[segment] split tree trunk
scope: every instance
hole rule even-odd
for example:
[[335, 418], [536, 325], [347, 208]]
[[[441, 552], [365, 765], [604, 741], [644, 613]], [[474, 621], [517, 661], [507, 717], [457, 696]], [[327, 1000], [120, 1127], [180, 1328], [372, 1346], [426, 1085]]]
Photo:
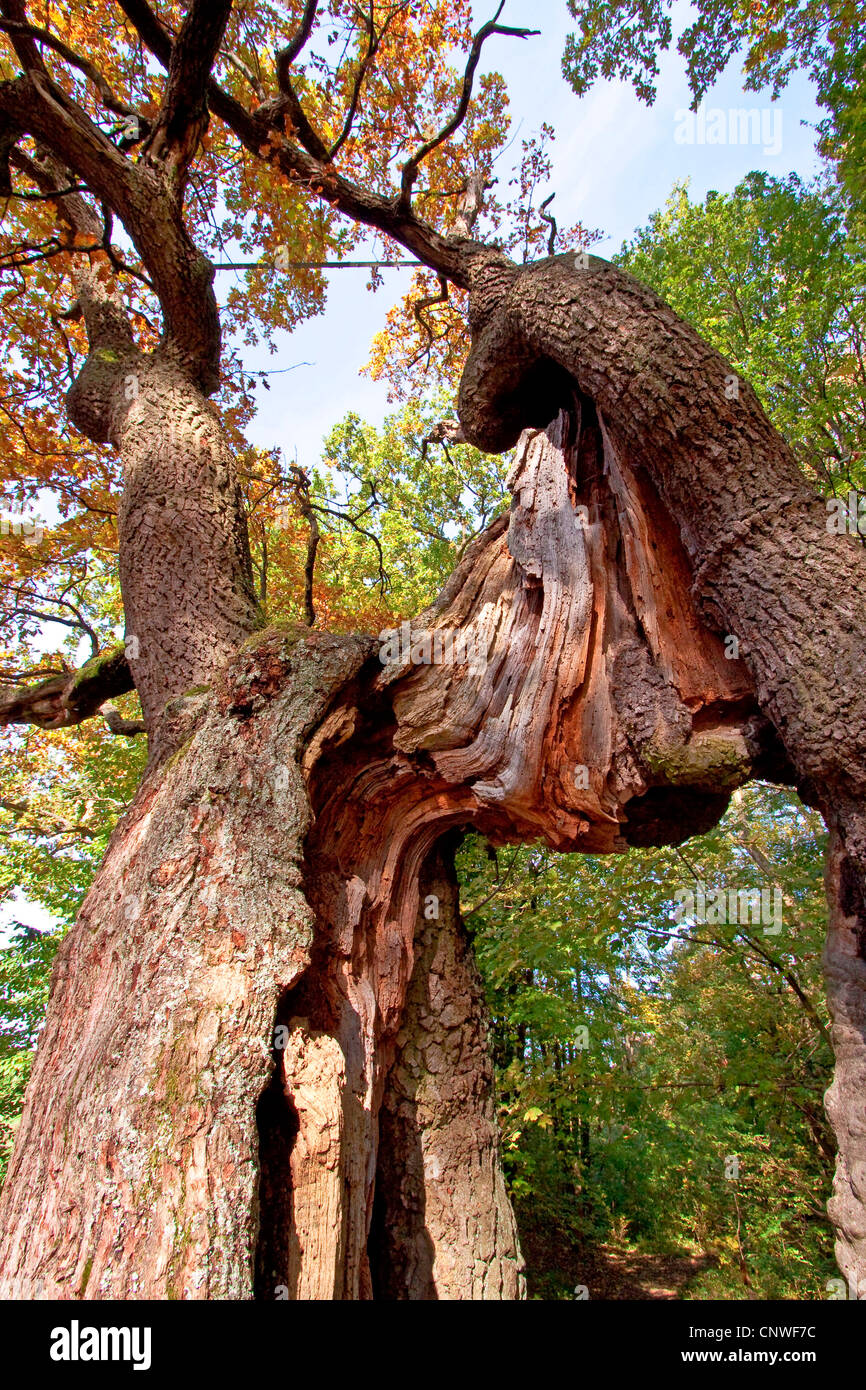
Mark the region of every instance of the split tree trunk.
[[[248, 643], [208, 689], [180, 702], [187, 736], [173, 756], [153, 764], [60, 954], [17, 1144], [0, 1202], [0, 1291], [15, 1297], [503, 1298], [521, 1294], [521, 1263], [499, 1166], [479, 985], [459, 920], [442, 838], [470, 825], [501, 841], [541, 837], [558, 848], [600, 852], [684, 839], [721, 815], [731, 789], [779, 759], [771, 730], [757, 710], [747, 671], [701, 623], [688, 597], [689, 561], [648, 480], [628, 474], [587, 398], [576, 398], [548, 429], [524, 436], [513, 475], [514, 507], [473, 545], [435, 606], [412, 626], [417, 648], [384, 668], [372, 639], [330, 637], [303, 629], [268, 632]], [[430, 665], [431, 632], [472, 637], [487, 660]]]
[[424, 866], [420, 882], [420, 908], [415, 936], [413, 972], [380, 1113], [379, 1157], [369, 1249], [374, 1297], [401, 1300], [461, 1298], [502, 1300], [523, 1297], [524, 1283], [514, 1218], [499, 1163], [499, 1142], [483, 987], [461, 919], [451, 846], [441, 841]]
[[[120, 560], [135, 675], [151, 736], [152, 767], [62, 954], [3, 1206], [11, 1237], [4, 1254], [5, 1287], [62, 1291], [251, 1289], [253, 1231], [269, 1225], [251, 1197], [276, 1162], [297, 1195], [278, 1253], [286, 1279], [301, 1289], [318, 1278], [298, 1236], [298, 1216], [336, 1151], [347, 1176], [347, 1196], [339, 1193], [333, 1291], [368, 1293], [378, 1120], [396, 1058], [413, 975], [419, 875], [442, 833], [466, 823], [506, 839], [540, 835], [558, 847], [600, 851], [684, 837], [714, 822], [732, 786], [758, 771], [791, 778], [832, 828], [828, 973], [840, 1065], [829, 1103], [841, 1149], [833, 1210], [843, 1271], [866, 1297], [862, 1177], [866, 840], [866, 702], [860, 673], [866, 637], [863, 552], [845, 537], [827, 537], [824, 514], [745, 383], [647, 288], [594, 257], [559, 256], [522, 268], [470, 237], [471, 208], [452, 237], [425, 226], [406, 195], [393, 201], [355, 186], [315, 152], [282, 138], [278, 109], [249, 112], [210, 82], [207, 98], [248, 150], [266, 156], [351, 217], [388, 233], [469, 293], [473, 344], [461, 387], [461, 423], [471, 442], [499, 451], [563, 411], [573, 420], [523, 450], [511, 526], [493, 526], [424, 621], [485, 634], [493, 646], [485, 671], [373, 670], [359, 643], [260, 644], [214, 682], [213, 675], [256, 625], [243, 521], [230, 458], [204, 399], [219, 383], [219, 325], [211, 271], [183, 227], [183, 186], [207, 117], [203, 78], [218, 49], [230, 7], [221, 4], [196, 31], [192, 105], [185, 111], [173, 64], [161, 115], [134, 165], [51, 82], [29, 38], [12, 37], [23, 71], [4, 85], [4, 117], [15, 141], [25, 131], [38, 146], [27, 170], [85, 245], [111, 236], [78, 194], [62, 191], [78, 179], [125, 223], [160, 297], [165, 337], [149, 359], [138, 353], [118, 295], [103, 285], [98, 252], [84, 253], [80, 296], [91, 352], [69, 396], [70, 417], [93, 440], [113, 440], [126, 453]], [[249, 1095], [269, 1069], [264, 1023], [292, 988], [304, 1006], [262, 1095], [263, 1114], [294, 1086], [295, 1140], [289, 1120], [256, 1158]], [[324, 1131], [314, 1105], [315, 1078], [345, 1101], [337, 1131]], [[286, 872], [285, 893], [274, 905], [258, 829]], [[728, 667], [702, 619], [739, 641], [745, 665]], [[168, 35], [148, 19], [141, 37], [164, 67], [173, 53]], [[176, 462], [165, 446], [167, 416], [182, 425]], [[129, 378], [139, 373], [142, 403], [130, 405]], [[185, 24], [174, 42], [183, 59], [192, 32]], [[62, 723], [76, 713], [60, 691]]]
[[592, 397], [626, 476], [647, 480], [682, 541], [691, 571], [690, 589], [698, 612], [720, 633], [737, 640], [762, 712], [773, 724], [789, 764], [788, 774], [805, 802], [819, 809], [835, 837], [827, 874], [830, 918], [827, 984], [836, 1040], [843, 1049], [827, 1106], [839, 1148], [835, 1197], [828, 1208], [837, 1232], [837, 1259], [850, 1285], [866, 1299], [866, 1186], [863, 1145], [866, 1128], [866, 1091], [856, 1058], [866, 1054], [866, 695], [862, 660], [866, 645], [866, 556], [858, 539], [829, 532], [825, 505], [811, 492], [788, 446], [767, 421], [751, 387], [653, 292], [626, 273], [591, 255], [561, 255], [521, 269], [500, 263], [475, 270], [470, 297], [473, 343], [461, 385], [460, 419], [469, 442], [497, 452], [513, 444], [522, 428], [546, 418], [577, 386]]

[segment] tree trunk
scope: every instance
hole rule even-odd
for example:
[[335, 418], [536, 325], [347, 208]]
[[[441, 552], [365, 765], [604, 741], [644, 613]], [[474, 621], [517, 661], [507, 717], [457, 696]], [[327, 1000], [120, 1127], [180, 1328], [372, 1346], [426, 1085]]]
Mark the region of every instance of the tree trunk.
[[123, 402], [112, 431], [123, 460], [124, 488], [118, 516], [120, 569], [129, 661], [151, 735], [151, 756], [159, 757], [172, 750], [173, 737], [161, 724], [169, 700], [210, 680], [213, 671], [223, 666], [259, 623], [243, 503], [233, 456], [215, 408], [169, 357], [157, 355], [123, 374]]
[[[367, 1295], [379, 1117], [411, 994], [420, 874], [442, 833], [469, 824], [503, 840], [542, 837], [556, 848], [602, 852], [687, 838], [716, 822], [733, 787], [761, 773], [792, 781], [833, 830], [828, 978], [841, 1066], [829, 1103], [841, 1149], [833, 1211], [847, 1268], [864, 1286], [860, 970], [866, 899], [866, 701], [860, 673], [866, 637], [863, 548], [826, 530], [826, 517], [745, 382], [654, 294], [617, 269], [582, 253], [515, 267], [500, 251], [469, 240], [475, 208], [465, 204], [455, 236], [429, 228], [411, 208], [412, 159], [395, 200], [346, 180], [308, 122], [300, 148], [284, 131], [283, 99], [249, 110], [207, 78], [232, 8], [221, 2], [169, 35], [145, 7], [134, 7], [141, 39], [169, 74], [163, 105], [133, 161], [52, 80], [28, 34], [11, 37], [22, 71], [3, 85], [3, 116], [12, 145], [26, 132], [36, 157], [12, 150], [82, 248], [79, 296], [91, 352], [68, 397], [70, 418], [93, 440], [115, 442], [125, 457], [120, 564], [133, 670], [149, 729], [151, 768], [61, 955], [19, 1141], [2, 1200], [11, 1236], [3, 1255], [6, 1287], [64, 1292], [172, 1290], [195, 1296], [251, 1289], [257, 1229], [264, 1265], [298, 1292]], [[460, 418], [467, 440], [498, 452], [523, 437], [511, 518], [488, 529], [422, 621], [427, 632], [381, 672], [363, 643], [305, 639], [294, 656], [276, 637], [233, 655], [257, 625], [243, 517], [231, 459], [206, 398], [219, 384], [219, 316], [209, 267], [183, 226], [184, 192], [210, 106], [247, 148], [351, 217], [390, 235], [469, 293], [472, 347], [461, 386]], [[139, 353], [107, 257], [112, 211], [124, 223], [162, 306], [163, 340], [149, 358]], [[425, 652], [456, 630], [486, 654], [441, 671]], [[60, 723], [75, 717], [71, 692], [52, 690]], [[319, 1202], [330, 1215], [309, 1239], [310, 1214]], [[710, 628], [740, 646], [736, 662]], [[286, 1032], [272, 1056], [272, 1020]], [[93, 198], [65, 191], [80, 180]]]
[[855, 863], [846, 853], [840, 835], [833, 833], [827, 851], [827, 892], [831, 910], [824, 962], [836, 1063], [833, 1082], [825, 1097], [825, 1105], [838, 1142], [834, 1190], [827, 1208], [837, 1232], [835, 1253], [840, 1270], [848, 1282], [852, 1297], [866, 1299], [866, 915], [861, 876]]
[[459, 826], [474, 826], [501, 842], [541, 837], [554, 847], [599, 852], [684, 839], [722, 814], [730, 790], [777, 757], [769, 725], [758, 715], [746, 670], [701, 623], [688, 597], [689, 561], [650, 484], [624, 471], [588, 400], [577, 397], [547, 430], [526, 433], [514, 467], [514, 507], [475, 542], [434, 606], [411, 627], [411, 641], [384, 666], [372, 639], [330, 637], [305, 629], [273, 630], [248, 643], [207, 689], [187, 698], [171, 729], [177, 752], [151, 768], [60, 954], [15, 1152], [0, 1202], [0, 1290], [8, 1296], [221, 1298], [512, 1297], [521, 1293], [520, 1257], [500, 1173], [478, 982], [456, 912], [453, 877], [436, 845]]
[[522, 1267], [514, 1219], [498, 1160], [499, 1138], [493, 1098], [493, 1068], [489, 1052], [483, 988], [459, 914], [458, 893], [450, 848], [440, 842], [424, 866], [420, 883], [420, 906], [415, 935], [413, 974], [380, 1115], [380, 1145], [370, 1249], [374, 1297], [390, 1299], [515, 1299], [525, 1295]]
[[[521, 269], [500, 264], [477, 268], [469, 301], [474, 341], [461, 384], [460, 418], [468, 441], [495, 452], [513, 444], [521, 429], [545, 419], [578, 388], [593, 397], [602, 429], [629, 489], [650, 485], [688, 558], [690, 590], [698, 613], [735, 646], [750, 672], [758, 706], [774, 726], [789, 766], [783, 773], [840, 839], [836, 851], [847, 869], [829, 872], [828, 986], [842, 1052], [829, 1110], [840, 1152], [836, 1194], [829, 1208], [849, 1277], [865, 1289], [862, 1077], [852, 1059], [866, 1048], [863, 1008], [856, 1005], [857, 960], [839, 946], [840, 922], [857, 920], [862, 961], [866, 894], [866, 693], [861, 675], [866, 636], [866, 556], [859, 540], [830, 532], [825, 505], [810, 490], [790, 450], [767, 420], [750, 386], [654, 293], [629, 275], [593, 256], [563, 255]], [[637, 554], [647, 560], [646, 537], [638, 537]], [[847, 960], [844, 989], [838, 972]]]
[[292, 650], [292, 640], [272, 634], [253, 652], [244, 652], [209, 693], [196, 697], [199, 726], [185, 747], [149, 775], [118, 828], [76, 924], [61, 946], [19, 1134], [0, 1202], [3, 1245], [0, 1285], [4, 1296], [76, 1298], [249, 1298], [252, 1292], [258, 1226], [259, 1146], [255, 1106], [271, 1078], [274, 1025], [281, 999], [306, 966], [313, 934], [313, 916], [299, 885], [304, 839], [310, 816], [296, 759], [309, 727], [320, 719], [332, 692], [362, 663], [368, 647], [358, 640], [314, 638]]
[[159, 761], [176, 748], [184, 733], [182, 694], [208, 683], [261, 621], [254, 591], [246, 521], [234, 458], [215, 408], [167, 348], [145, 357], [127, 344], [125, 349], [94, 350], [68, 394], [69, 417], [93, 439], [110, 439], [122, 457], [124, 486], [118, 514], [119, 567], [126, 625], [126, 653], [148, 728], [150, 761]]

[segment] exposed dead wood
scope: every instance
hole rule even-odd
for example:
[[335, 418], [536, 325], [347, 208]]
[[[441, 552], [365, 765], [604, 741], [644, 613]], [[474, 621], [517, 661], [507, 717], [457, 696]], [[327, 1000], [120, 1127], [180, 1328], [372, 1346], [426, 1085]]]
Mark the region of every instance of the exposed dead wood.
[[[439, 839], [455, 827], [473, 825], [497, 840], [543, 839], [560, 850], [613, 851], [640, 844], [682, 840], [720, 817], [732, 789], [755, 773], [768, 731], [757, 710], [747, 671], [702, 624], [688, 601], [689, 561], [645, 479], [640, 485], [619, 462], [589, 402], [576, 402], [572, 416], [563, 412], [548, 430], [524, 434], [511, 478], [513, 509], [477, 540], [434, 606], [401, 635], [401, 656], [342, 695], [306, 750], [304, 763], [315, 820], [307, 845], [305, 883], [320, 930], [311, 965], [291, 995], [290, 1011], [306, 1020], [309, 1039], [337, 1038], [347, 1067], [342, 1111], [345, 1189], [342, 1297], [356, 1297], [372, 1284], [367, 1246], [375, 1192], [380, 1111], [386, 1094], [390, 1144], [378, 1159], [381, 1202], [406, 1189], [419, 1201], [418, 1144], [396, 1139], [393, 1117], [411, 1107], [407, 1080], [393, 1093], [406, 1045], [407, 1007], [419, 943], [420, 882]], [[391, 1257], [410, 1269], [414, 1288], [433, 1278], [434, 1253], [393, 1232]], [[416, 1075], [428, 1074], [438, 1026], [431, 1015], [425, 1037], [416, 1041]], [[320, 1153], [311, 1147], [308, 1172], [292, 1173], [302, 1192], [319, 1180]], [[456, 633], [468, 654], [452, 663], [436, 659]], [[463, 1064], [457, 1057], [448, 1066], [450, 1085], [459, 1087]], [[515, 1259], [495, 1250], [495, 1268], [516, 1270]]]
[[[744, 666], [730, 660], [688, 604], [689, 563], [645, 479], [638, 485], [586, 400], [522, 437], [511, 481], [513, 508], [477, 539], [434, 606], [412, 625], [408, 650], [383, 667], [374, 641], [275, 630], [247, 644], [208, 690], [185, 702], [176, 756], [151, 769], [61, 952], [15, 1155], [2, 1195], [0, 1287], [6, 1295], [74, 1297], [365, 1297], [394, 1295], [381, 1271], [382, 1229], [373, 1222], [377, 1172], [381, 1209], [394, 1212], [408, 1193], [403, 1222], [391, 1221], [394, 1248], [416, 1297], [503, 1297], [520, 1291], [519, 1254], [499, 1172], [477, 992], [437, 846], [447, 832], [473, 825], [500, 841], [540, 838], [560, 849], [617, 850], [631, 844], [683, 839], [722, 814], [729, 791], [756, 771], [770, 746]], [[490, 1272], [486, 1284], [470, 1254], [481, 1249]], [[439, 921], [427, 915], [429, 893], [438, 899]]]

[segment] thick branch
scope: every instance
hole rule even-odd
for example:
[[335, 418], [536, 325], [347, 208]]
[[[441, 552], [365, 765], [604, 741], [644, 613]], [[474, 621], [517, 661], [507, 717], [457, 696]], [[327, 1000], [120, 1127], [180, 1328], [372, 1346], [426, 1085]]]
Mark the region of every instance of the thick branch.
[[18, 31], [10, 34], [13, 49], [25, 71], [37, 71], [46, 72], [44, 61], [32, 36], [26, 32], [27, 27], [25, 0], [3, 0], [0, 9], [5, 16], [18, 27]]
[[[132, 330], [113, 276], [107, 279], [98, 272], [105, 263], [101, 256], [91, 252], [87, 257], [83, 254], [79, 257], [76, 276], [77, 304], [84, 316], [91, 350], [108, 349], [126, 353], [133, 348]], [[79, 192], [69, 188], [71, 174], [61, 163], [46, 153], [34, 160], [18, 149], [12, 153], [12, 163], [34, 183], [44, 195], [53, 199], [60, 219], [74, 238], [89, 237], [95, 246], [105, 247], [107, 228]]]
[[114, 704], [107, 702], [101, 706], [100, 710], [110, 731], [114, 734], [129, 737], [136, 736], [147, 732], [146, 723], [142, 720], [124, 718], [118, 709]]
[[231, 9], [231, 0], [193, 0], [172, 49], [168, 79], [161, 109], [147, 147], [148, 156], [170, 165], [178, 175], [185, 172], [193, 158], [208, 122], [206, 95], [212, 67], [222, 42]]
[[135, 688], [124, 649], [122, 645], [109, 650], [86, 663], [80, 670], [53, 677], [34, 686], [0, 691], [0, 726], [15, 724], [30, 724], [49, 729], [65, 727], [77, 724], [100, 713], [100, 707], [107, 701]]

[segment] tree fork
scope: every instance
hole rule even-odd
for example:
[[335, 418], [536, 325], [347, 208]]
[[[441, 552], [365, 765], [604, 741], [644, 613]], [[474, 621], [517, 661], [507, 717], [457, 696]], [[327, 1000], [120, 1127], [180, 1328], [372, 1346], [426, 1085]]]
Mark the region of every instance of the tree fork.
[[[175, 755], [151, 768], [57, 960], [48, 1014], [0, 1207], [5, 1236], [0, 1288], [10, 1296], [203, 1298], [288, 1295], [356, 1298], [395, 1293], [383, 1274], [381, 1225], [372, 1224], [378, 1171], [385, 1208], [401, 1190], [414, 1192], [414, 1210], [395, 1237], [413, 1296], [500, 1297], [519, 1290], [519, 1261], [496, 1158], [488, 1090], [467, 1085], [465, 1062], [478, 1056], [484, 1023], [446, 884], [441, 929], [420, 937], [421, 887], [441, 836], [470, 825], [502, 842], [541, 838], [557, 848], [601, 852], [685, 838], [719, 818], [731, 789], [778, 757], [742, 663], [729, 661], [688, 600], [688, 559], [652, 488], [620, 466], [590, 401], [580, 396], [549, 427], [524, 435], [512, 475], [513, 509], [473, 544], [435, 605], [411, 625], [411, 646], [383, 667], [371, 639], [329, 637], [301, 628], [256, 637], [185, 707]], [[456, 1170], [470, 1115], [480, 1184], [476, 1220], [459, 1226], [434, 1173]], [[412, 1093], [413, 1057], [445, 1059], [426, 1091]], [[415, 1105], [415, 1141], [394, 1136], [393, 1114]], [[432, 1160], [425, 1172], [425, 1238], [419, 1226], [418, 1148]], [[455, 963], [454, 996], [435, 982], [442, 950]]]

